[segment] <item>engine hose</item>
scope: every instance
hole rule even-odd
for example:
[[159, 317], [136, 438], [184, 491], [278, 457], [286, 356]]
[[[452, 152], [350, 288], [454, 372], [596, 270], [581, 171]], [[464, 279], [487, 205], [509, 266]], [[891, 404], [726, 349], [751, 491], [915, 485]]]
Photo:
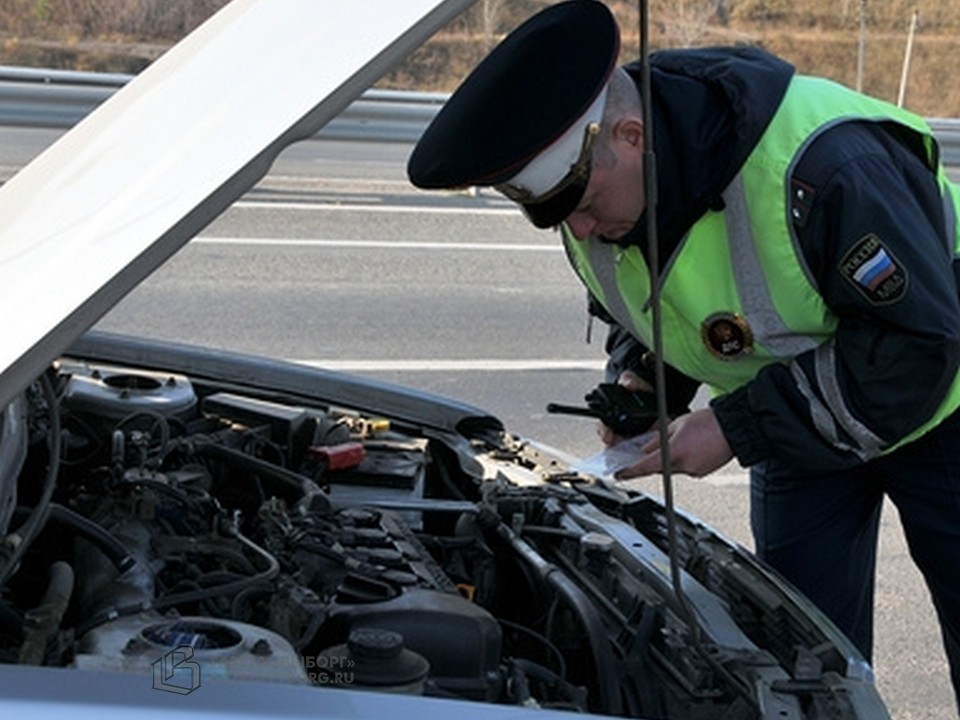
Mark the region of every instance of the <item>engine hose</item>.
[[252, 576], [214, 586], [168, 595], [157, 600], [153, 605], [154, 609], [163, 609], [180, 604], [196, 602], [219, 596], [233, 595], [261, 583], [269, 581], [276, 577], [280, 571], [279, 561], [271, 554], [259, 546], [238, 533], [235, 538], [265, 559], [267, 563], [267, 567], [264, 571]]
[[129, 554], [125, 546], [107, 530], [97, 523], [82, 515], [62, 505], [52, 502], [50, 506], [49, 520], [59, 523], [68, 527], [91, 542], [103, 552], [121, 574], [135, 565], [136, 559]]
[[618, 667], [603, 626], [589, 599], [577, 585], [556, 566], [548, 562], [526, 542], [520, 538], [505, 524], [500, 522], [496, 529], [499, 535], [512, 545], [521, 557], [532, 566], [542, 580], [553, 587], [576, 614], [587, 635], [596, 666], [596, 676], [600, 697], [599, 702], [609, 715], [620, 715], [623, 711], [622, 697], [620, 692]]
[[527, 677], [536, 678], [559, 693], [573, 706], [582, 711], [587, 711], [585, 700], [585, 691], [570, 684], [562, 677], [553, 671], [534, 662], [523, 658], [514, 658], [512, 661], [513, 667]]
[[192, 450], [195, 455], [214, 458], [270, 478], [279, 482], [300, 496], [305, 496], [317, 490], [316, 484], [310, 479], [283, 467], [260, 459], [238, 450], [212, 442], [201, 442], [192, 444]]
[[[120, 574], [128, 570], [136, 564], [136, 559], [129, 554], [125, 546], [107, 530], [94, 521], [58, 503], [50, 503], [47, 509], [45, 527], [47, 523], [53, 522], [61, 524], [89, 541], [104, 553]], [[31, 512], [32, 508], [19, 507], [14, 514], [14, 518], [27, 515]]]
[[73, 570], [69, 564], [58, 560], [50, 566], [50, 580], [46, 591], [38, 606], [27, 612], [25, 619], [25, 639], [20, 649], [19, 662], [26, 665], [41, 665], [44, 661], [49, 640], [59, 629], [70, 602], [74, 587], [75, 579]]
[[547, 649], [556, 662], [557, 666], [555, 673], [556, 677], [565, 678], [567, 673], [565, 659], [558, 647], [547, 637], [523, 625], [506, 620], [503, 618], [498, 618], [498, 623], [503, 627], [528, 636], [533, 639]]
[[510, 683], [510, 689], [516, 704], [524, 706], [530, 706], [533, 702], [531, 697], [529, 684], [527, 680], [526, 675], [520, 667], [514, 663], [511, 667], [509, 679]]
[[263, 571], [252, 576], [206, 588], [201, 588], [171, 594], [153, 601], [143, 600], [122, 606], [115, 606], [101, 611], [78, 624], [75, 633], [77, 637], [81, 637], [88, 632], [101, 625], [119, 618], [143, 612], [163, 610], [179, 604], [198, 602], [215, 597], [233, 595], [254, 587], [261, 583], [272, 581], [280, 572], [280, 562], [271, 554], [242, 535], [238, 533], [235, 536], [238, 541], [265, 559], [267, 566]]
[[17, 569], [22, 558], [47, 521], [51, 499], [57, 483], [61, 462], [62, 441], [60, 407], [52, 381], [45, 373], [40, 378], [41, 389], [47, 405], [49, 417], [48, 438], [48, 448], [49, 462], [40, 498], [26, 520], [14, 533], [20, 538], [11, 553], [0, 560], [0, 587], [4, 584]]

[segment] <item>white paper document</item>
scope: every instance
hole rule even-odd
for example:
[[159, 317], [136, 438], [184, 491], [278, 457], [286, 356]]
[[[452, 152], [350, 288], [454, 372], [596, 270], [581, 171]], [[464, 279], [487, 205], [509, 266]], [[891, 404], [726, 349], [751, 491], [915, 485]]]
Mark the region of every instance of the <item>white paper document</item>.
[[656, 430], [637, 436], [625, 439], [615, 445], [606, 448], [592, 456], [588, 457], [573, 465], [572, 470], [606, 479], [614, 479], [615, 473], [638, 462], [644, 454], [641, 448], [653, 438]]

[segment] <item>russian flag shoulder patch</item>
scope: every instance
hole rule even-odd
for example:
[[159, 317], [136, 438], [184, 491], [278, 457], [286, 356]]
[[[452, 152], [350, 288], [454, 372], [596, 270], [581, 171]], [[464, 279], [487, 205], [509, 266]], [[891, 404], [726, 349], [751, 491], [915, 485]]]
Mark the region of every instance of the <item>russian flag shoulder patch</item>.
[[894, 303], [904, 295], [908, 282], [907, 273], [892, 254], [875, 234], [870, 233], [861, 238], [844, 256], [839, 265], [840, 272], [862, 294], [874, 305]]

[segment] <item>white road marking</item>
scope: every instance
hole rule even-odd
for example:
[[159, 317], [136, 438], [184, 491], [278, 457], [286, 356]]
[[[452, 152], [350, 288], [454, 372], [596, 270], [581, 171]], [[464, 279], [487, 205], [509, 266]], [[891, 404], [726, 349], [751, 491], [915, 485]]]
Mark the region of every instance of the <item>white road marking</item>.
[[397, 249], [422, 249], [447, 251], [454, 250], [468, 250], [510, 252], [544, 252], [555, 253], [563, 250], [561, 245], [510, 243], [455, 242], [405, 241], [401, 240], [393, 241], [305, 238], [255, 238], [198, 236], [191, 243], [196, 244], [221, 245], [288, 247], [333, 247], [356, 248]]
[[239, 200], [231, 207], [243, 209], [291, 210], [314, 211], [329, 211], [370, 212], [405, 214], [475, 215], [523, 216], [516, 206], [492, 207], [450, 207], [419, 205], [336, 203], [278, 202]]
[[562, 360], [544, 359], [510, 360], [490, 359], [448, 360], [370, 360], [348, 359], [335, 360], [309, 359], [300, 359], [293, 361], [306, 365], [343, 372], [460, 372], [467, 371], [498, 372], [509, 371], [604, 370], [604, 360]]

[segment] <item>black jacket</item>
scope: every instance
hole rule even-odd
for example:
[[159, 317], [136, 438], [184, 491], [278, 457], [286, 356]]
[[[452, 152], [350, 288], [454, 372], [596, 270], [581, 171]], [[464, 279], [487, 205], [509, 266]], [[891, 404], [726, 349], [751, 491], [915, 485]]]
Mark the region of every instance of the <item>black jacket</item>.
[[[802, 153], [790, 179], [791, 187], [804, 190], [793, 197], [793, 225], [803, 256], [825, 302], [840, 319], [835, 338], [837, 354], [831, 392], [838, 393], [858, 423], [889, 445], [897, 442], [932, 415], [955, 377], [960, 359], [960, 304], [952, 238], [945, 237], [941, 201], [934, 174], [921, 158], [913, 135], [892, 124], [845, 122], [823, 133]], [[751, 151], [778, 105], [793, 71], [789, 65], [759, 51], [713, 49], [657, 53], [650, 59], [658, 191], [657, 220], [660, 266], [668, 267], [670, 255], [692, 224], [709, 208], [721, 209], [720, 195]], [[847, 467], [863, 462], [847, 436], [825, 437], [816, 429], [809, 406], [787, 365], [769, 365], [744, 387], [710, 401], [726, 437], [743, 466], [772, 458], [806, 469]], [[880, 239], [907, 284], [895, 302], [882, 301], [865, 292], [842, 267], [850, 250], [871, 234]], [[608, 340], [613, 374], [630, 367], [650, 377], [640, 359], [644, 349], [622, 330], [614, 327]], [[675, 373], [668, 378], [668, 404], [677, 408], [690, 400], [697, 384]], [[646, 248], [645, 217], [623, 241]], [[811, 377], [817, 376], [812, 352], [794, 360]], [[819, 398], [829, 408], [831, 398]]]

